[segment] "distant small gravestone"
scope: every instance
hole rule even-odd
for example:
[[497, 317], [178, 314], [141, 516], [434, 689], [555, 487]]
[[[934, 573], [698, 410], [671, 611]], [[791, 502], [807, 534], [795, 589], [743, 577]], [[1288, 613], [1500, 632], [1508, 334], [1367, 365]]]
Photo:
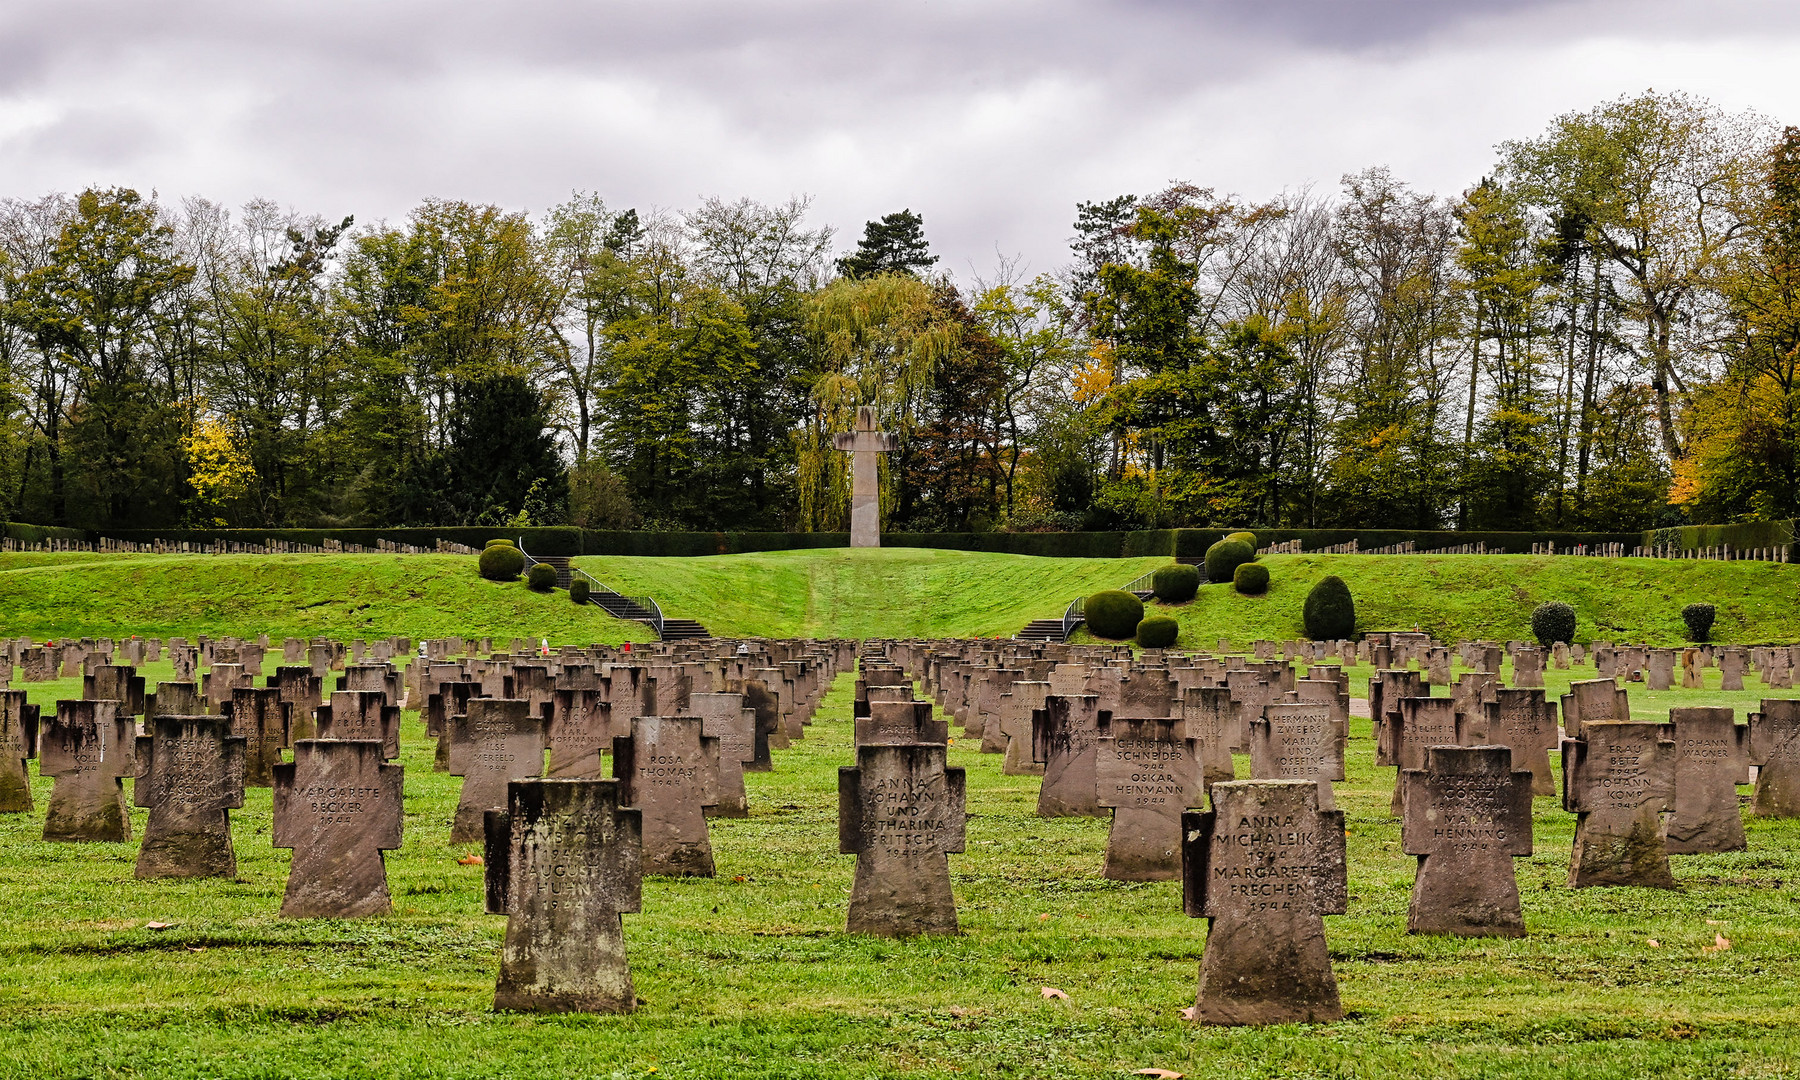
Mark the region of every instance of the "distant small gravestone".
[[965, 850], [965, 770], [946, 766], [946, 747], [934, 744], [868, 745], [857, 748], [857, 765], [839, 769], [839, 852], [858, 856], [847, 917], [847, 932], [891, 937], [958, 933], [957, 915], [949, 877], [947, 855]]
[[1388, 705], [1387, 720], [1378, 731], [1379, 764], [1392, 764], [1398, 769], [1390, 803], [1390, 814], [1402, 817], [1404, 792], [1404, 771], [1426, 768], [1426, 752], [1429, 747], [1464, 745], [1471, 741], [1467, 733], [1468, 717], [1456, 712], [1452, 699], [1433, 697], [1405, 697]]
[[55, 650], [47, 647], [33, 647], [25, 650], [21, 655], [21, 680], [27, 682], [39, 682], [50, 681], [56, 678], [58, 664]]
[[1097, 803], [1113, 809], [1102, 875], [1113, 880], [1136, 881], [1173, 880], [1180, 876], [1182, 813], [1205, 800], [1200, 773], [1200, 752], [1195, 739], [1186, 735], [1183, 720], [1162, 718], [1114, 718], [1101, 733], [1096, 744]]
[[1619, 885], [1674, 888], [1667, 855], [1664, 815], [1675, 799], [1676, 747], [1668, 725], [1644, 722], [1583, 720], [1580, 739], [1566, 739], [1563, 745], [1564, 808], [1579, 815], [1569, 876], [1570, 887]]
[[531, 711], [526, 700], [497, 698], [470, 698], [463, 715], [451, 717], [450, 774], [464, 778], [449, 840], [453, 845], [480, 842], [485, 836], [483, 816], [487, 810], [503, 809], [509, 781], [542, 777], [550, 717]]
[[97, 841], [122, 842], [130, 838], [130, 820], [122, 786], [123, 777], [135, 774], [135, 724], [131, 716], [120, 713], [116, 700], [59, 700], [54, 718], [40, 725], [40, 774], [55, 777], [42, 838], [52, 841]]
[[380, 741], [305, 740], [294, 743], [294, 761], [276, 766], [274, 778], [272, 843], [274, 847], [294, 849], [280, 916], [294, 918], [351, 918], [385, 914], [392, 908], [382, 851], [400, 848], [403, 822], [403, 768], [386, 762]]
[[1104, 816], [1105, 812], [1096, 800], [1096, 745], [1100, 730], [1099, 698], [1094, 695], [1061, 696], [1053, 694], [1046, 698], [1045, 707], [1033, 713], [1033, 759], [1044, 764], [1045, 771], [1037, 805], [1037, 815], [1045, 817]]
[[1534, 795], [1556, 795], [1555, 777], [1549, 762], [1549, 751], [1558, 748], [1561, 737], [1554, 704], [1547, 701], [1543, 690], [1532, 689], [1497, 688], [1495, 702], [1485, 706], [1488, 716], [1486, 740], [1510, 747], [1512, 765], [1532, 772]]
[[159, 715], [150, 719], [150, 734], [137, 737], [134, 802], [150, 811], [134, 873], [137, 878], [236, 877], [236, 867], [228, 810], [243, 807], [247, 739], [231, 735], [232, 721], [224, 717]]
[[277, 688], [283, 701], [290, 705], [290, 742], [314, 738], [316, 734], [316, 712], [321, 707], [322, 679], [306, 666], [278, 667], [268, 684]]
[[1251, 778], [1258, 780], [1312, 780], [1319, 786], [1319, 806], [1321, 810], [1336, 810], [1333, 782], [1345, 779], [1345, 754], [1348, 731], [1347, 722], [1333, 718], [1330, 706], [1316, 703], [1272, 703], [1265, 707], [1263, 716], [1252, 722], [1251, 756]]
[[1226, 1025], [1327, 1022], [1342, 1019], [1342, 1007], [1327, 947], [1322, 916], [1346, 912], [1347, 892], [1344, 813], [1317, 809], [1317, 784], [1310, 781], [1252, 780], [1216, 783], [1212, 788], [1213, 811], [1184, 814], [1184, 906], [1188, 916], [1209, 918], [1194, 1015], [1202, 1023]]
[[38, 755], [39, 706], [27, 703], [25, 690], [0, 690], [0, 813], [30, 812], [34, 807], [28, 761]]
[[1676, 748], [1674, 811], [1666, 823], [1668, 853], [1673, 854], [1721, 853], [1746, 849], [1747, 840], [1738, 801], [1737, 785], [1750, 783], [1751, 753], [1750, 728], [1735, 723], [1735, 709], [1728, 707], [1677, 707], [1669, 710]]
[[687, 707], [690, 713], [702, 719], [702, 735], [719, 740], [718, 787], [715, 804], [706, 810], [707, 817], [728, 818], [748, 818], [747, 793], [744, 778], [746, 764], [755, 760], [755, 712], [744, 705], [744, 699], [739, 693], [691, 693]]
[[1744, 689], [1743, 680], [1747, 659], [1743, 650], [1736, 648], [1724, 648], [1716, 655], [1721, 675], [1721, 691], [1740, 691]]
[[1583, 723], [1588, 719], [1630, 721], [1628, 692], [1609, 677], [1600, 679], [1571, 682], [1569, 693], [1561, 697], [1564, 736], [1571, 739], [1579, 738]]
[[1425, 768], [1402, 772], [1406, 790], [1402, 835], [1404, 851], [1419, 858], [1408, 918], [1408, 933], [1512, 937], [1525, 935], [1513, 859], [1532, 855], [1532, 773], [1513, 769], [1511, 751], [1505, 746], [1437, 747], [1428, 748]]
[[373, 740], [381, 742], [387, 759], [398, 759], [400, 752], [400, 706], [387, 704], [385, 693], [366, 691], [333, 691], [329, 704], [317, 708], [314, 737], [318, 739]]
[[1672, 688], [1674, 667], [1676, 655], [1673, 649], [1654, 649], [1649, 652], [1647, 660], [1646, 677], [1646, 689], [1653, 691], [1666, 691]]
[[689, 716], [633, 717], [631, 735], [613, 739], [613, 769], [627, 803], [642, 812], [642, 863], [644, 873], [665, 876], [713, 877], [715, 869], [705, 808], [716, 804], [720, 755], [718, 738], [704, 736], [702, 718]]
[[1001, 769], [1002, 775], [1041, 775], [1043, 766], [1032, 759], [1032, 715], [1037, 710], [1042, 709], [1051, 689], [1049, 681], [1014, 681], [1010, 690], [1001, 700], [1001, 731], [1006, 740]]
[[641, 811], [621, 806], [622, 794], [617, 780], [582, 778], [514, 780], [507, 784], [506, 810], [488, 810], [484, 816], [486, 911], [508, 916], [493, 1007], [500, 1011], [625, 1013], [637, 1005], [623, 940], [621, 914], [641, 911]]
[[[240, 688], [234, 691], [228, 710], [231, 734], [246, 739], [246, 750], [243, 785], [253, 787], [271, 787], [273, 783], [273, 768], [282, 762], [282, 750], [289, 744], [291, 707], [283, 701], [277, 688]], [[184, 715], [167, 713], [159, 709], [162, 715]]]
[[929, 702], [907, 701], [875, 701], [869, 703], [869, 716], [854, 719], [854, 745], [900, 745], [918, 743], [948, 743], [948, 721], [933, 719], [933, 705]]
[[[604, 774], [603, 752], [610, 751], [613, 737], [621, 733], [614, 725], [610, 706], [600, 689], [558, 689], [553, 692], [548, 739], [550, 755], [547, 776], [560, 779], [602, 778]], [[458, 684], [440, 684], [446, 692]]]
[[1183, 692], [1181, 714], [1189, 735], [1196, 739], [1201, 757], [1201, 779], [1203, 787], [1209, 791], [1214, 783], [1235, 780], [1235, 764], [1232, 757], [1231, 746], [1236, 736], [1237, 710], [1227, 687], [1188, 687]]

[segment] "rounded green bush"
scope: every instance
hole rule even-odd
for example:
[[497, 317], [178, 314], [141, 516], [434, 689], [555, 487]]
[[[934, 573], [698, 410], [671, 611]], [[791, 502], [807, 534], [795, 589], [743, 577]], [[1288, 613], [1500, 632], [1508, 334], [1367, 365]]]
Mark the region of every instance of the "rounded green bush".
[[1184, 603], [1193, 599], [1197, 592], [1200, 582], [1198, 568], [1183, 563], [1157, 568], [1152, 577], [1152, 591], [1156, 598], [1166, 603]]
[[1255, 560], [1255, 551], [1253, 547], [1241, 540], [1235, 540], [1227, 538], [1216, 543], [1207, 550], [1204, 560], [1208, 580], [1214, 582], [1224, 582], [1232, 580], [1233, 574], [1238, 566]]
[[1311, 639], [1328, 641], [1349, 639], [1354, 634], [1356, 617], [1353, 598], [1345, 582], [1336, 575], [1328, 575], [1317, 583], [1308, 594], [1303, 606], [1303, 619], [1306, 636]]
[[1142, 601], [1131, 593], [1118, 590], [1107, 590], [1088, 596], [1084, 602], [1084, 617], [1090, 630], [1099, 637], [1115, 640], [1125, 640], [1134, 636], [1138, 623], [1143, 620], [1144, 609]]
[[513, 540], [505, 538], [497, 538], [489, 540], [485, 543], [484, 548], [491, 548], [497, 546], [517, 547]]
[[547, 592], [555, 588], [557, 581], [557, 574], [555, 568], [547, 564], [537, 563], [531, 567], [526, 579], [528, 587], [535, 591]]
[[1689, 640], [1696, 642], [1708, 641], [1716, 614], [1715, 606], [1707, 603], [1692, 603], [1683, 608], [1681, 616], [1686, 626]]
[[1558, 642], [1571, 643], [1576, 629], [1577, 616], [1574, 608], [1569, 604], [1558, 601], [1550, 601], [1539, 605], [1534, 609], [1531, 620], [1532, 631], [1541, 646], [1548, 647]]
[[1135, 635], [1138, 645], [1147, 648], [1167, 648], [1175, 644], [1179, 635], [1179, 624], [1173, 617], [1157, 615], [1146, 618], [1140, 621], [1135, 630]]
[[1238, 593], [1246, 595], [1260, 595], [1266, 593], [1269, 585], [1270, 577], [1268, 569], [1260, 563], [1245, 563], [1238, 566], [1234, 572], [1233, 579], [1234, 588]]
[[525, 556], [517, 548], [508, 544], [488, 546], [478, 557], [478, 565], [481, 576], [490, 580], [503, 581], [516, 580], [525, 569]]
[[1257, 536], [1251, 531], [1238, 531], [1227, 534], [1223, 539], [1241, 541], [1249, 545], [1253, 553], [1259, 545]]
[[589, 602], [592, 588], [586, 579], [577, 577], [572, 580], [568, 590], [570, 601], [575, 604], [585, 604]]

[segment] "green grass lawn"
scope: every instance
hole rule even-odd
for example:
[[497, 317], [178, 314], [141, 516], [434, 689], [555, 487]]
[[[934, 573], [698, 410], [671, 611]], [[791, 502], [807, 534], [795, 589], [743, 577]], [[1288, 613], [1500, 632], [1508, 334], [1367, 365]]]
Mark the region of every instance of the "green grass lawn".
[[[1800, 822], [1750, 821], [1747, 853], [1676, 858], [1679, 891], [1565, 888], [1573, 821], [1551, 797], [1536, 800], [1537, 854], [1516, 862], [1530, 936], [1510, 942], [1415, 938], [1403, 932], [1413, 866], [1386, 811], [1394, 770], [1374, 767], [1367, 722], [1354, 722], [1347, 780], [1337, 788], [1350, 825], [1350, 914], [1325, 920], [1348, 1019], [1339, 1025], [1197, 1030], [1178, 1017], [1193, 995], [1206, 922], [1183, 917], [1175, 883], [1119, 884], [1100, 878], [1106, 822], [1033, 816], [1038, 779], [999, 775], [999, 759], [958, 740], [950, 757], [969, 771], [968, 853], [950, 857], [962, 936], [892, 942], [841, 933], [854, 859], [836, 854], [836, 766], [849, 763], [849, 676], [841, 679], [805, 740], [776, 756], [776, 772], [748, 775], [753, 817], [713, 823], [717, 879], [646, 882], [642, 913], [624, 920], [642, 1010], [630, 1017], [531, 1017], [490, 1012], [503, 919], [482, 914], [481, 872], [446, 843], [459, 781], [430, 769], [431, 748], [414, 713], [405, 718], [406, 841], [388, 860], [397, 913], [367, 922], [277, 920], [289, 854], [269, 847], [270, 792], [252, 789], [233, 821], [241, 874], [237, 881], [137, 882], [130, 876], [136, 845], [52, 845], [38, 841], [50, 782], [37, 781], [38, 810], [0, 820], [0, 1077], [163, 1077], [1119, 1077], [1152, 1066], [1200, 1077], [1768, 1077], [1800, 1075]], [[31, 692], [44, 700], [67, 687], [45, 683]], [[1044, 1000], [1042, 986], [1066, 990], [1068, 1001]], [[1704, 952], [1722, 933], [1731, 949]]]
[[1280, 640], [1303, 636], [1302, 609], [1307, 592], [1326, 574], [1336, 574], [1347, 583], [1356, 601], [1359, 631], [1418, 628], [1445, 640], [1532, 640], [1529, 615], [1538, 604], [1556, 599], [1574, 605], [1579, 620], [1576, 639], [1678, 645], [1686, 638], [1679, 611], [1690, 602], [1708, 602], [1718, 609], [1712, 640], [1741, 643], [1800, 641], [1800, 565], [1759, 562], [1724, 562], [1534, 556], [1470, 556], [1279, 555], [1262, 558], [1272, 577], [1269, 591], [1263, 596], [1240, 596], [1227, 584], [1203, 585], [1196, 599], [1184, 605], [1148, 605], [1154, 611], [1174, 616], [1181, 624], [1180, 648], [1214, 648], [1221, 636], [1244, 648], [1256, 638]]

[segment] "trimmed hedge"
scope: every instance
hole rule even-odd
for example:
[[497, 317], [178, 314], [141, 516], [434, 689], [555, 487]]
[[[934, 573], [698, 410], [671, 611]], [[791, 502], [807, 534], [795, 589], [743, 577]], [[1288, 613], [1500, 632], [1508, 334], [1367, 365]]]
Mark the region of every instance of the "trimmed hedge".
[[1144, 606], [1137, 596], [1121, 590], [1107, 590], [1088, 596], [1084, 602], [1084, 617], [1091, 632], [1100, 637], [1115, 640], [1125, 640], [1134, 636], [1138, 624], [1143, 620]]
[[1141, 646], [1147, 648], [1167, 648], [1175, 644], [1179, 635], [1179, 623], [1172, 616], [1154, 615], [1141, 620], [1135, 630], [1136, 641]]
[[556, 587], [557, 573], [554, 567], [544, 563], [538, 563], [531, 566], [526, 579], [527, 586], [534, 591], [543, 592], [549, 592]]
[[525, 556], [516, 548], [509, 545], [496, 545], [483, 550], [478, 557], [478, 571], [483, 578], [498, 581], [515, 581], [525, 569]]
[[1692, 526], [1653, 530], [1645, 533], [1641, 542], [1647, 546], [1676, 546], [1686, 550], [1727, 545], [1736, 550], [1791, 547], [1795, 542], [1795, 523], [1792, 519], [1762, 522], [1750, 522], [1726, 525]]
[[1308, 595], [1303, 606], [1303, 621], [1307, 638], [1317, 641], [1348, 640], [1354, 634], [1356, 617], [1353, 598], [1345, 582], [1337, 575], [1329, 575], [1317, 582]]
[[1270, 576], [1267, 567], [1259, 563], [1252, 562], [1239, 565], [1233, 573], [1233, 586], [1237, 593], [1245, 595], [1261, 595], [1267, 592]]
[[1533, 612], [1531, 620], [1532, 631], [1541, 646], [1548, 647], [1557, 642], [1572, 643], [1577, 626], [1576, 610], [1570, 605], [1559, 601], [1551, 601], [1539, 605]]
[[1198, 569], [1190, 565], [1174, 564], [1156, 569], [1152, 576], [1152, 591], [1158, 600], [1168, 603], [1186, 603], [1194, 598], [1199, 588], [1200, 576]]
[[580, 577], [575, 577], [571, 581], [568, 591], [569, 600], [573, 603], [579, 605], [588, 603], [591, 596], [591, 587], [587, 579]]
[[1715, 620], [1716, 610], [1714, 605], [1706, 603], [1692, 603], [1683, 608], [1681, 616], [1687, 629], [1688, 639], [1695, 642], [1704, 642], [1708, 640]]
[[1242, 541], [1227, 538], [1216, 543], [1207, 550], [1204, 560], [1207, 577], [1211, 582], [1223, 582], [1231, 580], [1234, 572], [1242, 564], [1256, 561], [1255, 551], [1250, 545]]
[[1246, 531], [1237, 531], [1227, 535], [1224, 539], [1233, 540], [1239, 540], [1247, 544], [1252, 548], [1253, 552], [1259, 545], [1258, 537], [1254, 532]]

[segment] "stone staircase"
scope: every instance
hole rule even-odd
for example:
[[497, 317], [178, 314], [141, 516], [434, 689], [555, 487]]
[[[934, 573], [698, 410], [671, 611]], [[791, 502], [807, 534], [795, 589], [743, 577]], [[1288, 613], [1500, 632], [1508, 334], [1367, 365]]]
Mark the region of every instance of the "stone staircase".
[[[649, 597], [629, 597], [621, 595], [583, 572], [591, 587], [588, 602], [605, 610], [614, 617], [642, 622], [658, 633], [660, 641], [705, 638], [712, 636], [706, 627], [696, 620], [667, 618]], [[526, 553], [527, 567], [540, 563], [550, 566], [556, 571], [558, 588], [567, 589], [579, 571], [572, 567], [570, 556], [552, 556], [534, 557]]]
[[661, 636], [663, 641], [704, 638], [709, 637], [710, 633], [704, 625], [697, 621], [689, 619], [664, 618]]
[[[1085, 598], [1077, 598], [1069, 607], [1062, 619], [1035, 619], [1015, 636], [1016, 640], [1044, 641], [1061, 643], [1066, 641], [1069, 633], [1083, 623], [1081, 604]], [[1129, 592], [1147, 603], [1154, 595], [1150, 585], [1154, 570], [1124, 585], [1121, 590]], [[1200, 570], [1200, 579], [1202, 584], [1208, 583], [1203, 564]], [[1177, 562], [1193, 564], [1201, 561], [1181, 559]]]
[[1060, 643], [1066, 640], [1063, 619], [1035, 619], [1014, 637], [1020, 640], [1047, 641]]

